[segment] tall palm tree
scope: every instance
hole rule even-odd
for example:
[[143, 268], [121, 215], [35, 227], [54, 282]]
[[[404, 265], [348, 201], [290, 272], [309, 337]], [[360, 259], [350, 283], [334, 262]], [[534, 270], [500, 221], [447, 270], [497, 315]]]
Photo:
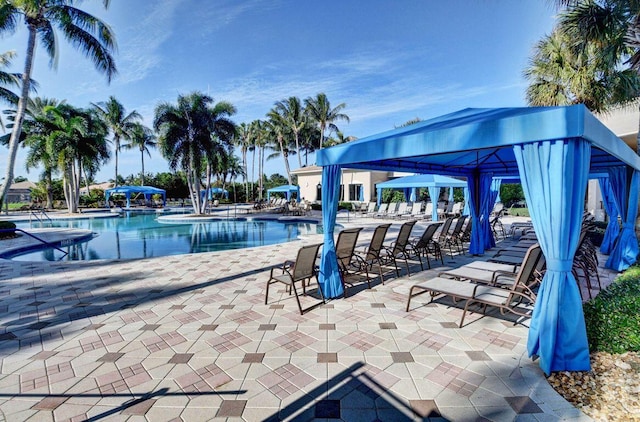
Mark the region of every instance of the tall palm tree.
[[110, 96], [108, 102], [101, 102], [96, 104], [92, 104], [94, 108], [100, 117], [107, 126], [111, 132], [115, 155], [115, 170], [114, 187], [117, 186], [118, 176], [118, 154], [121, 147], [120, 140], [130, 140], [136, 123], [143, 117], [135, 110], [127, 114], [124, 107], [114, 96]]
[[249, 195], [249, 187], [247, 175], [247, 154], [251, 147], [252, 141], [252, 133], [251, 129], [250, 124], [242, 122], [237, 128], [237, 132], [234, 138], [234, 144], [239, 147], [240, 147], [243, 172], [243, 182], [245, 189], [245, 196], [248, 201]]
[[287, 175], [288, 182], [291, 186], [292, 182], [291, 172], [288, 157], [292, 152], [289, 148], [289, 134], [288, 130], [289, 128], [283, 115], [275, 108], [266, 113], [269, 119], [267, 122], [267, 129], [270, 137], [275, 143], [274, 148], [275, 152], [267, 158], [270, 159], [280, 156], [283, 158]]
[[190, 94], [178, 96], [177, 104], [161, 103], [155, 108], [154, 128], [159, 135], [158, 139], [161, 153], [169, 162], [169, 166], [174, 170], [179, 166], [185, 171], [191, 199], [195, 213], [204, 213], [204, 203], [200, 195], [201, 181], [205, 168], [211, 165], [214, 153], [220, 148], [215, 144], [218, 140], [223, 143], [230, 144], [235, 130], [235, 125], [229, 118], [235, 111], [235, 107], [226, 102], [220, 102], [212, 105], [213, 98], [197, 91]]
[[[605, 112], [613, 107], [622, 106], [634, 101], [640, 93], [640, 75], [632, 69], [620, 69], [613, 63], [606, 63], [596, 50], [595, 46], [592, 42], [580, 49], [573, 48], [572, 42], [567, 33], [556, 30], [536, 44], [529, 65], [523, 73], [530, 83], [527, 89], [527, 100], [530, 105], [538, 106], [584, 104], [591, 110], [597, 112]], [[619, 58], [614, 62], [620, 62]]]
[[318, 93], [315, 98], [308, 97], [305, 101], [305, 111], [312, 120], [316, 122], [320, 130], [320, 139], [319, 148], [322, 149], [327, 129], [330, 131], [338, 131], [338, 129], [334, 122], [342, 120], [348, 122], [350, 122], [349, 116], [341, 112], [346, 107], [346, 103], [341, 103], [333, 109], [325, 93]]
[[[554, 0], [558, 6], [565, 8], [559, 19], [559, 29], [567, 33], [577, 49], [583, 49], [593, 45], [596, 52], [604, 63], [609, 63], [611, 68], [623, 69], [627, 66], [636, 71], [640, 70], [640, 2], [633, 0]], [[637, 153], [640, 154], [640, 129], [637, 140]]]
[[[251, 129], [254, 149], [252, 169], [252, 180], [255, 180], [254, 175], [256, 152], [257, 149], [258, 157], [258, 199], [262, 201], [263, 189], [263, 179], [262, 175], [264, 166], [264, 151], [267, 141], [265, 126], [264, 122], [258, 119], [251, 122]], [[253, 193], [253, 186], [252, 191]]]
[[156, 148], [157, 146], [156, 137], [151, 129], [139, 123], [135, 123], [130, 135], [131, 135], [129, 143], [121, 145], [123, 149], [139, 149], [141, 156], [141, 185], [144, 186], [145, 182], [144, 158], [145, 152], [151, 158], [150, 149], [148, 148]]
[[296, 153], [298, 157], [299, 168], [302, 164], [300, 152], [300, 136], [303, 129], [308, 123], [308, 119], [305, 113], [300, 100], [298, 97], [292, 96], [285, 100], [276, 102], [274, 109], [281, 117], [282, 121], [293, 135], [295, 143]]
[[[13, 179], [16, 156], [31, 87], [31, 76], [35, 53], [36, 42], [38, 38], [50, 59], [51, 66], [57, 62], [57, 40], [55, 28], [70, 42], [90, 59], [98, 70], [106, 75], [109, 82], [116, 73], [116, 68], [112, 53], [115, 49], [115, 37], [109, 26], [99, 19], [74, 6], [75, 0], [2, 0], [0, 4], [0, 33], [14, 32], [21, 20], [27, 25], [28, 35], [24, 70], [21, 77], [21, 89], [14, 124], [9, 142], [9, 149], [5, 177], [6, 182], [0, 189], [0, 199], [4, 197]], [[109, 0], [103, 0], [103, 7], [108, 8]]]
[[353, 141], [357, 139], [357, 137], [353, 136], [345, 136], [343, 132], [339, 131], [336, 132], [336, 137], [331, 137], [326, 141], [327, 146], [332, 146], [349, 142]]

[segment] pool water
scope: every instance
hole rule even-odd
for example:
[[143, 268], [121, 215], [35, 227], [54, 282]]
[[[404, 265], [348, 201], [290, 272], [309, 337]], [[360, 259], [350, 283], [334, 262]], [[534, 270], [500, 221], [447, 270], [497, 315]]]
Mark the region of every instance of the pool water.
[[[294, 241], [301, 235], [322, 233], [322, 226], [311, 222], [280, 222], [272, 220], [250, 219], [226, 219], [198, 222], [158, 222], [156, 214], [126, 212], [120, 218], [107, 218], [64, 220], [41, 223], [17, 223], [17, 227], [26, 230], [31, 228], [54, 227], [86, 229], [98, 234], [91, 240], [62, 247], [68, 254], [63, 260], [132, 259], [246, 248]], [[31, 251], [11, 258], [15, 260], [32, 261], [48, 261], [59, 260], [63, 254], [52, 248]]]

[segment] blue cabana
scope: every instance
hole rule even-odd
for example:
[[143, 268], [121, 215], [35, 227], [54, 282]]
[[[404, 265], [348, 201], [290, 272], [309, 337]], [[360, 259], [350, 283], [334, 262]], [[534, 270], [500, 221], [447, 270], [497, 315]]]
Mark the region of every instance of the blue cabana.
[[105, 202], [107, 207], [109, 207], [109, 200], [110, 196], [117, 193], [124, 194], [126, 198], [126, 208], [130, 208], [130, 199], [132, 194], [138, 193], [142, 193], [145, 197], [145, 201], [150, 201], [152, 195], [158, 194], [162, 196], [163, 200], [163, 206], [167, 205], [166, 204], [166, 190], [158, 188], [149, 186], [119, 186], [109, 189], [105, 190]]
[[300, 190], [299, 186], [293, 185], [283, 185], [267, 190], [267, 197], [268, 201], [270, 198], [270, 194], [273, 193], [278, 192], [285, 193], [287, 201], [291, 198], [291, 194], [295, 192], [296, 193], [296, 197], [299, 201], [300, 199]]
[[386, 188], [399, 189], [406, 189], [410, 190], [410, 195], [405, 194], [408, 200], [412, 197], [412, 203], [416, 198], [415, 190], [418, 188], [428, 188], [431, 199], [434, 204], [432, 217], [433, 221], [437, 221], [437, 203], [441, 188], [449, 187], [450, 188], [456, 187], [467, 188], [467, 182], [465, 181], [446, 176], [430, 174], [418, 174], [399, 178], [376, 184], [378, 203], [380, 205], [382, 194], [382, 189]]
[[[617, 209], [623, 221], [623, 226], [607, 265], [611, 268], [622, 269], [638, 248], [633, 229], [638, 200], [640, 157], [592, 115], [583, 104], [564, 107], [546, 107], [479, 109], [467, 109], [347, 143], [317, 151], [316, 162], [323, 167], [322, 186], [329, 192], [335, 192], [340, 183], [340, 168], [346, 168], [440, 174], [467, 177], [470, 211], [473, 222], [471, 250], [478, 254], [483, 254], [491, 234], [481, 222], [488, 219], [489, 203], [496, 196], [494, 177], [518, 177], [522, 184], [534, 227], [547, 263], [547, 270], [540, 288], [530, 323], [528, 349], [530, 356], [539, 356], [541, 368], [548, 374], [552, 371], [590, 369], [589, 353], [581, 299], [571, 268], [579, 238], [585, 192], [588, 178], [608, 175]], [[343, 293], [336, 262], [332, 223], [337, 211], [338, 195], [323, 196], [323, 225], [325, 242], [320, 262], [320, 283], [327, 297], [336, 297]]]
[[[208, 198], [209, 200], [213, 199], [214, 195], [223, 195], [225, 199], [228, 199], [228, 191], [225, 189], [220, 188], [216, 187], [213, 187], [209, 189], [209, 193]], [[200, 194], [202, 198], [204, 198], [206, 193], [206, 189], [200, 191]]]

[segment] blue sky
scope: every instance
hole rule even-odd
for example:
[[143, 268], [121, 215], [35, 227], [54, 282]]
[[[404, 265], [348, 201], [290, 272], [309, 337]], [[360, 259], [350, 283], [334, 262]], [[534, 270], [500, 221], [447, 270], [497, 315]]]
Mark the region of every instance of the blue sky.
[[[208, 93], [217, 101], [231, 101], [239, 110], [233, 119], [237, 124], [263, 118], [275, 102], [294, 95], [302, 99], [324, 91], [334, 106], [344, 101], [351, 122], [337, 124], [345, 135], [362, 137], [384, 131], [415, 117], [425, 119], [468, 107], [495, 107], [524, 106], [525, 81], [522, 73], [535, 42], [552, 29], [556, 12], [548, 2], [537, 0], [386, 0], [329, 0], [321, 1], [271, 0], [113, 0], [107, 12], [101, 7], [102, 1], [86, 1], [80, 5], [112, 26], [117, 38], [118, 51], [115, 55], [119, 73], [110, 85], [80, 53], [76, 52], [61, 38], [57, 70], [51, 70], [42, 49], [38, 50], [33, 76], [41, 85], [37, 95], [67, 100], [72, 105], [84, 107], [114, 95], [129, 111], [135, 109], [144, 116], [146, 124], [151, 125], [154, 107], [161, 101], [175, 102], [178, 95], [197, 90]], [[15, 50], [18, 55], [12, 70], [21, 71], [26, 47], [26, 32], [0, 37], [0, 51]], [[140, 172], [140, 152], [121, 152], [119, 174], [126, 175]], [[154, 150], [151, 159], [145, 157], [145, 170], [149, 172], [168, 171], [166, 161]], [[37, 181], [39, 171], [26, 172], [21, 151], [15, 173]], [[285, 173], [282, 159], [267, 162], [267, 173]], [[98, 182], [113, 178], [113, 160], [98, 173]], [[0, 152], [0, 172], [4, 173], [7, 153], [4, 148]], [[297, 159], [293, 158], [290, 166], [297, 168]]]

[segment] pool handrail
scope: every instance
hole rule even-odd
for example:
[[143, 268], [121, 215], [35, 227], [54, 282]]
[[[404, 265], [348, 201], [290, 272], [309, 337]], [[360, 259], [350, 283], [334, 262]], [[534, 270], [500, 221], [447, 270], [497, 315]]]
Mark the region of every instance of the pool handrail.
[[69, 252], [65, 251], [52, 243], [48, 242], [41, 238], [20, 228], [12, 228], [8, 229], [0, 229], [0, 233], [19, 232], [23, 233], [33, 238], [47, 246], [53, 248], [64, 254], [60, 257], [60, 260], [65, 257], [68, 253]]

